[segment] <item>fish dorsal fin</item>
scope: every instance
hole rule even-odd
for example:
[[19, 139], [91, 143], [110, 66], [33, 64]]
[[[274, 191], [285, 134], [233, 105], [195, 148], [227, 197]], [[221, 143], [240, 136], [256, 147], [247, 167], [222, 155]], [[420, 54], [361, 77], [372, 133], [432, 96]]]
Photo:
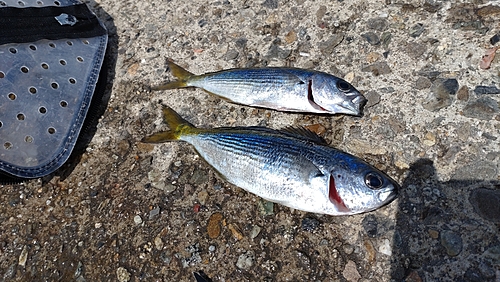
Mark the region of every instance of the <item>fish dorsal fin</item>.
[[279, 131], [279, 132], [289, 136], [313, 142], [322, 145], [328, 145], [328, 144], [323, 138], [312, 131], [306, 128], [302, 127], [293, 127], [289, 126], [291, 127], [286, 127], [280, 130]]

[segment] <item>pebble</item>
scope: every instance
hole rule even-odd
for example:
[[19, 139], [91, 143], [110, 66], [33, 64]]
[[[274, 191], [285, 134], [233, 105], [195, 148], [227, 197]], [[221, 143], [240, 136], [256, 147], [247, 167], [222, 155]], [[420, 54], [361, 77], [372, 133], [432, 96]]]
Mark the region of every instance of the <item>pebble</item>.
[[434, 239], [437, 239], [439, 236], [439, 231], [431, 229], [429, 231], [428, 229], [429, 236]]
[[382, 56], [380, 53], [376, 52], [370, 52], [369, 54], [368, 52], [367, 58], [368, 59], [366, 59], [368, 63], [373, 63], [379, 60]]
[[205, 205], [206, 203], [207, 197], [208, 199], [208, 194], [207, 190], [203, 189], [205, 190], [200, 191], [197, 196], [198, 199], [201, 205]]
[[150, 221], [152, 219], [160, 213], [160, 207], [157, 207], [153, 209], [149, 212], [149, 217]]
[[373, 215], [369, 214], [371, 215], [364, 216], [366, 217], [362, 220], [362, 225], [368, 237], [375, 238], [378, 234], [378, 223], [377, 218]]
[[371, 241], [369, 240], [364, 240], [363, 244], [365, 248], [367, 256], [368, 261], [371, 263], [375, 262], [376, 258], [376, 252], [374, 247]]
[[291, 54], [291, 50], [287, 50], [280, 47], [276, 44], [272, 44], [270, 47], [266, 56], [267, 57], [271, 59], [277, 58], [278, 59], [285, 59]]
[[199, 185], [204, 184], [208, 182], [208, 176], [207, 172], [201, 169], [197, 169], [195, 170], [194, 170], [190, 180], [191, 185], [192, 184]]
[[391, 243], [389, 239], [384, 239], [379, 247], [379, 252], [388, 256], [391, 256], [392, 254], [392, 248]]
[[408, 54], [411, 58], [416, 59], [423, 55], [427, 50], [427, 49], [426, 45], [414, 42], [409, 42], [403, 47], [403, 51]]
[[371, 107], [380, 103], [381, 96], [380, 95], [377, 91], [373, 90], [370, 90], [364, 94], [365, 98], [368, 100], [365, 106], [365, 108], [367, 108]]
[[491, 221], [495, 223], [500, 223], [500, 190], [496, 190], [484, 188], [479, 188], [472, 191], [472, 192], [469, 198], [469, 201], [473, 207], [475, 212], [485, 219]]
[[386, 62], [377, 62], [375, 63], [362, 68], [362, 71], [365, 72], [372, 72], [373, 75], [376, 76], [387, 74], [391, 73], [391, 70], [389, 66]]
[[261, 227], [257, 225], [254, 225], [252, 228], [251, 232], [250, 230], [250, 235], [249, 235], [251, 239], [253, 239], [257, 237], [260, 233], [261, 231]]
[[476, 86], [476, 87], [474, 90], [474, 91], [477, 95], [490, 94], [500, 94], [500, 89], [495, 86]]
[[244, 237], [239, 228], [236, 224], [230, 223], [228, 226], [228, 228], [231, 232], [233, 236], [236, 240], [240, 240], [244, 238]]
[[423, 32], [425, 29], [422, 23], [417, 23], [410, 29], [409, 34], [410, 36], [415, 38], [420, 36]]
[[326, 132], [326, 128], [323, 125], [319, 124], [310, 124], [312, 125], [305, 126], [305, 128], [321, 136], [322, 135]]
[[419, 275], [417, 271], [413, 270], [408, 275], [404, 280], [406, 282], [422, 282], [422, 278]]
[[457, 95], [457, 99], [461, 101], [468, 101], [469, 97], [469, 88], [465, 85], [464, 85], [458, 90]]
[[297, 39], [297, 33], [293, 30], [289, 31], [285, 36], [285, 41], [289, 44], [290, 44], [296, 41]]
[[483, 97], [471, 102], [470, 102], [464, 107], [463, 111], [463, 115], [467, 117], [480, 119], [483, 120], [491, 120], [494, 116], [494, 115], [500, 111], [498, 104], [496, 101], [489, 97]]
[[441, 244], [445, 249], [448, 255], [453, 257], [459, 255], [462, 250], [462, 239], [460, 235], [450, 230], [446, 230], [442, 232], [441, 231], [440, 242]]
[[379, 31], [383, 31], [387, 28], [388, 24], [387, 20], [385, 18], [379, 17], [377, 18], [372, 18], [367, 20], [367, 26], [370, 30], [371, 29]]
[[317, 229], [320, 225], [320, 223], [316, 218], [310, 217], [305, 217], [302, 221], [301, 226], [303, 231], [312, 232]]
[[155, 248], [158, 250], [162, 250], [164, 245], [164, 244], [160, 236], [156, 236], [154, 239]]
[[466, 179], [495, 180], [497, 177], [497, 167], [496, 163], [485, 160], [480, 160], [475, 162], [458, 168], [454, 174], [453, 179]]
[[260, 199], [257, 204], [257, 209], [258, 209], [260, 214], [265, 216], [274, 214], [274, 203], [268, 201], [263, 199]]
[[128, 282], [130, 280], [130, 276], [131, 276], [129, 272], [123, 267], [119, 267], [116, 271], [117, 278], [119, 282]]
[[379, 36], [376, 33], [372, 32], [368, 32], [361, 35], [368, 43], [374, 46], [380, 44], [380, 40]]
[[416, 82], [415, 84], [415, 88], [419, 90], [425, 89], [429, 88], [432, 84], [431, 80], [425, 77], [419, 77]]
[[350, 281], [357, 282], [361, 277], [361, 276], [357, 270], [357, 268], [356, 264], [352, 260], [348, 260], [342, 273], [344, 277], [347, 281], [352, 282]]
[[239, 53], [238, 51], [234, 49], [231, 49], [227, 51], [223, 56], [224, 60], [229, 61], [236, 59], [239, 55]]
[[214, 239], [218, 237], [220, 235], [221, 231], [221, 223], [223, 216], [221, 213], [217, 212], [211, 215], [208, 222], [207, 226], [207, 230], [209, 237], [209, 238]]
[[354, 251], [354, 247], [351, 245], [347, 244], [343, 246], [344, 252], [348, 255], [352, 254]]
[[344, 35], [340, 33], [338, 34], [334, 34], [331, 36], [325, 41], [320, 42], [318, 45], [318, 47], [323, 54], [332, 54], [334, 50], [335, 47], [341, 43], [344, 38]]
[[235, 42], [235, 46], [238, 48], [243, 49], [246, 47], [248, 40], [247, 38], [241, 37], [242, 38], [238, 38]]
[[22, 250], [20, 255], [18, 259], [18, 265], [24, 267], [25, 267], [26, 262], [28, 257], [28, 247], [25, 245]]
[[[390, 42], [392, 37], [392, 34], [389, 32], [385, 32], [381, 35], [380, 39], [383, 45], [387, 47], [387, 46]], [[383, 53], [384, 57], [387, 58], [389, 51], [387, 51]]]
[[216, 250], [216, 246], [214, 245], [210, 245], [208, 249], [210, 253], [211, 252], [214, 252]]
[[272, 9], [277, 9], [278, 7], [278, 0], [265, 0], [261, 5], [264, 7]]
[[498, 33], [491, 37], [490, 40], [491, 45], [494, 45], [500, 41], [500, 32], [498, 32]]
[[244, 270], [248, 270], [253, 266], [255, 259], [254, 254], [252, 251], [248, 251], [244, 254], [241, 254], [238, 258], [236, 265], [239, 268]]
[[422, 104], [425, 109], [429, 111], [438, 111], [443, 108], [448, 107], [452, 102], [451, 95], [455, 94], [458, 89], [458, 83], [456, 79], [448, 79], [444, 80], [442, 79], [438, 79], [431, 85], [431, 91], [427, 98]]
[[142, 216], [137, 215], [135, 216], [134, 217], [134, 223], [138, 225], [142, 223], [143, 221], [141, 217]]

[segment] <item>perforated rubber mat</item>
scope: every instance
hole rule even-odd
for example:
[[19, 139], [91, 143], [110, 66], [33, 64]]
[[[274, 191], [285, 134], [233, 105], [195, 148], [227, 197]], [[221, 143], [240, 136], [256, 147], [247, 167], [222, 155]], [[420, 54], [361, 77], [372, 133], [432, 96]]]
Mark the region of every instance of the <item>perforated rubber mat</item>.
[[[40, 39], [34, 42], [0, 44], [0, 170], [17, 177], [34, 178], [46, 175], [56, 170], [67, 160], [73, 149], [89, 107], [103, 60], [107, 42], [107, 33], [101, 35], [85, 38]], [[39, 0], [29, 0], [16, 1], [0, 0], [0, 10], [8, 7], [22, 9], [29, 7], [64, 7], [81, 4], [80, 2], [64, 0], [51, 1]], [[78, 19], [62, 12], [60, 17], [48, 16], [49, 21], [53, 18], [58, 25], [77, 26]], [[53, 13], [60, 14], [56, 9]], [[58, 36], [71, 37], [63, 34]]]

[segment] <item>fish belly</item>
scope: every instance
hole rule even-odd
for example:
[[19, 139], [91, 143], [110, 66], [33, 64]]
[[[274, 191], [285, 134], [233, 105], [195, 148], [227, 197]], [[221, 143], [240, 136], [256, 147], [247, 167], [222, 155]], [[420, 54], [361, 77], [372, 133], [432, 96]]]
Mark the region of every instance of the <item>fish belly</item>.
[[181, 138], [192, 144], [200, 155], [226, 179], [233, 184], [270, 201], [279, 203], [302, 210], [307, 201], [307, 196], [317, 192], [309, 181], [311, 174], [315, 173], [316, 167], [310, 167], [308, 161], [300, 157], [295, 148], [288, 149], [286, 145], [277, 143], [272, 140], [245, 136], [224, 135], [201, 136]]
[[198, 77], [189, 82], [189, 85], [201, 88], [209, 92], [236, 103], [252, 106], [271, 108], [280, 110], [301, 111], [305, 111], [310, 110], [307, 100], [307, 84], [303, 83], [297, 76], [273, 70], [247, 70], [243, 71], [230, 71], [204, 75]]

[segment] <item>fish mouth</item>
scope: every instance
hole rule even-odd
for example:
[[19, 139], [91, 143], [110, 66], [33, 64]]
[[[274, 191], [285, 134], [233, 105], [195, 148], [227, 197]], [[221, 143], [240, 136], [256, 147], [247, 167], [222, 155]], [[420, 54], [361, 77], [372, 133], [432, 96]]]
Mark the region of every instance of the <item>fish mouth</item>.
[[387, 189], [389, 190], [379, 192], [378, 197], [379, 200], [385, 204], [389, 203], [397, 197], [398, 193], [397, 189]]
[[337, 113], [347, 114], [360, 117], [363, 115], [363, 108], [366, 103], [367, 103], [367, 99], [363, 96], [362, 95], [358, 95], [349, 101], [345, 101], [340, 104], [337, 104], [332, 106], [332, 110]]

